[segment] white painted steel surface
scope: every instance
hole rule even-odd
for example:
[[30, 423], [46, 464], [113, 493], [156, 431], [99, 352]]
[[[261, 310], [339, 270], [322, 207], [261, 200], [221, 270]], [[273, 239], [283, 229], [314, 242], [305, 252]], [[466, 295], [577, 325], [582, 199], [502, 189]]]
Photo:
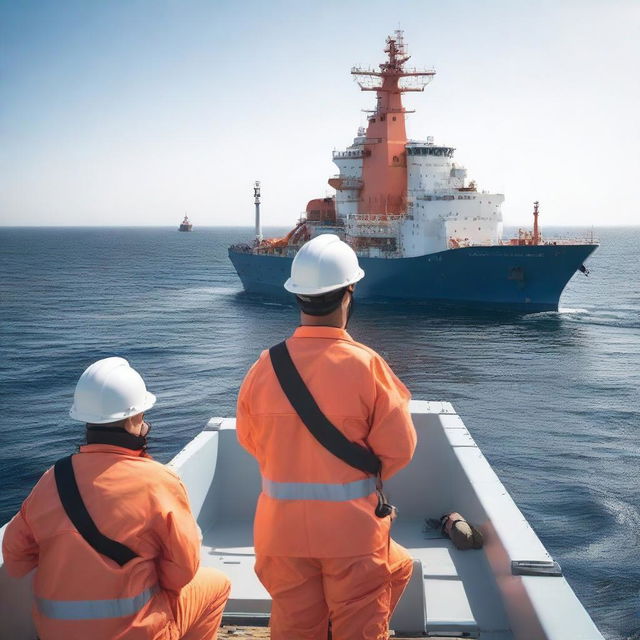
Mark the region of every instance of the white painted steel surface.
[[[485, 640], [603, 640], [601, 635], [563, 577], [521, 576], [511, 574], [511, 561], [550, 561], [550, 556], [493, 471], [450, 403], [415, 401], [410, 405], [419, 438], [413, 463], [387, 483], [387, 494], [400, 511], [391, 535], [413, 555], [416, 572], [391, 624], [404, 632], [473, 637], [478, 636]], [[234, 419], [214, 418], [169, 464], [181, 475], [190, 495], [193, 510], [203, 534], [201, 563], [222, 569], [232, 579], [232, 591], [225, 615], [267, 619], [271, 600], [253, 572], [254, 559], [252, 521], [261, 482], [257, 464], [237, 443]], [[31, 640], [35, 637], [29, 615], [30, 579], [10, 580], [0, 565], [0, 639]], [[486, 545], [479, 551], [460, 551], [423, 523], [426, 518], [437, 518], [448, 511], [458, 511], [482, 530]]]
[[[467, 170], [453, 162], [454, 148], [437, 146], [430, 137], [427, 141], [409, 140], [406, 145], [407, 185], [407, 209], [401, 220], [382, 228], [373, 224], [363, 224], [358, 221], [359, 189], [337, 189], [336, 194], [336, 217], [345, 224], [347, 237], [390, 237], [395, 239], [398, 256], [410, 258], [451, 249], [450, 240], [455, 238], [462, 245], [496, 245], [502, 240], [503, 226], [501, 207], [505, 197], [501, 194], [463, 190], [470, 185], [466, 184]], [[338, 177], [345, 182], [362, 179], [365, 136], [357, 136], [347, 149], [333, 152], [333, 160], [339, 170]], [[381, 254], [377, 247], [370, 247], [368, 252], [362, 247], [359, 252], [373, 258]]]

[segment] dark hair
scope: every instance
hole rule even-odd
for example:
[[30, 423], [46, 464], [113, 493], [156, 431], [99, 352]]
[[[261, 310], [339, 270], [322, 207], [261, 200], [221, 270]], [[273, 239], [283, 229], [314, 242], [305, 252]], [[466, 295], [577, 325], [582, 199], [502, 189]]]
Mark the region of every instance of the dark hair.
[[296, 294], [297, 302], [301, 310], [306, 314], [314, 316], [322, 316], [330, 314], [338, 308], [342, 301], [344, 294], [348, 287], [342, 287], [342, 288], [328, 292], [324, 294], [311, 296]]

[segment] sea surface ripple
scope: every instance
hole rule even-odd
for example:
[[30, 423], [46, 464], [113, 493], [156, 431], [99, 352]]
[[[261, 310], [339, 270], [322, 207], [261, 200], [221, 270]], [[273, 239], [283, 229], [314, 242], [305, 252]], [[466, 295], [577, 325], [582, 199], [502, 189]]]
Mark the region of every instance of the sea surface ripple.
[[[589, 261], [590, 277], [576, 274], [563, 295], [560, 312], [524, 316], [434, 312], [421, 305], [357, 305], [350, 329], [352, 336], [380, 351], [418, 399], [451, 401], [506, 486], [607, 638], [612, 640], [640, 638], [640, 485], [638, 436], [640, 388], [640, 229], [598, 229], [601, 246]], [[197, 228], [190, 234], [164, 228], [0, 228], [0, 405], [3, 421], [0, 431], [0, 524], [10, 519], [44, 470], [81, 442], [82, 428], [67, 417], [74, 386], [82, 370], [96, 358], [124, 355], [143, 375], [159, 402], [150, 415], [153, 426], [152, 453], [166, 462], [215, 415], [234, 415], [237, 390], [245, 373], [260, 351], [287, 336], [298, 322], [295, 307], [254, 301], [245, 295], [225, 251], [230, 243], [250, 239], [250, 229]]]

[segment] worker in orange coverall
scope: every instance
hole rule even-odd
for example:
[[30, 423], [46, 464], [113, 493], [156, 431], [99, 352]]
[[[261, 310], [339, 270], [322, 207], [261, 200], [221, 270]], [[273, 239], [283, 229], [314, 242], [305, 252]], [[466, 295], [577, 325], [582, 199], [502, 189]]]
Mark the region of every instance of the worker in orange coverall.
[[[254, 525], [257, 575], [272, 597], [271, 636], [273, 640], [326, 640], [330, 621], [333, 640], [387, 639], [389, 619], [412, 573], [412, 561], [407, 552], [390, 538], [391, 517], [377, 517], [374, 512], [378, 503], [375, 479], [333, 455], [312, 436], [284, 394], [274, 370], [267, 350], [249, 370], [240, 390], [237, 411], [237, 435], [241, 444], [257, 459], [263, 479]], [[325, 233], [305, 244], [296, 255], [285, 288], [296, 295], [301, 311], [301, 324], [286, 343], [294, 364], [322, 412], [349, 440], [369, 448], [382, 462], [382, 478], [387, 479], [409, 463], [415, 450], [416, 435], [408, 408], [410, 394], [378, 353], [354, 341], [346, 331], [355, 283], [364, 276], [353, 250], [336, 236]]]
[[186, 492], [177, 474], [145, 453], [148, 426], [142, 415], [155, 404], [155, 396], [147, 391], [142, 377], [122, 358], [112, 357], [95, 362], [83, 373], [76, 387], [71, 417], [87, 424], [87, 442], [69, 461], [82, 501], [99, 533], [114, 541], [104, 552], [112, 554], [112, 546], [123, 545], [128, 550], [126, 562], [118, 555], [103, 555], [86, 539], [67, 512], [58, 482], [59, 465], [46, 471], [6, 529], [2, 549], [6, 571], [16, 579], [35, 569], [33, 616], [40, 640], [141, 640], [214, 640], [231, 587], [227, 577], [213, 568], [199, 568], [200, 533], [190, 509]]

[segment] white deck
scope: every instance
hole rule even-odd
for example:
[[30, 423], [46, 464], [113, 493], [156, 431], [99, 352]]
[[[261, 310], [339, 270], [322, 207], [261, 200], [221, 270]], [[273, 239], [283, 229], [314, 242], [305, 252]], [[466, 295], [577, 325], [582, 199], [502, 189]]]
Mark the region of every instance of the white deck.
[[[412, 411], [418, 435], [418, 446], [412, 463], [387, 484], [387, 493], [400, 512], [391, 534], [414, 558], [414, 574], [392, 621], [392, 628], [406, 635], [477, 637], [487, 640], [564, 640], [568, 638], [603, 640], [601, 635], [563, 577], [513, 575], [511, 561], [534, 561], [550, 563], [551, 558], [505, 489], [449, 403], [413, 401]], [[222, 569], [232, 580], [232, 594], [224, 614], [227, 620], [267, 623], [271, 600], [253, 572], [254, 556], [252, 533], [253, 514], [261, 483], [256, 462], [237, 444], [234, 419], [215, 418], [169, 463], [180, 473], [189, 492], [192, 507], [203, 533], [202, 563]], [[0, 638], [30, 639], [34, 637], [28, 616], [29, 598], [28, 581], [11, 581], [0, 566]], [[433, 530], [424, 531], [424, 520], [457, 510], [482, 530], [485, 540], [484, 550], [460, 552]]]
[[[412, 411], [419, 439], [413, 462], [387, 484], [389, 498], [399, 508], [399, 517], [393, 526], [392, 535], [420, 564], [391, 624], [393, 628], [404, 633], [474, 637], [499, 640], [514, 638], [601, 640], [601, 635], [563, 577], [512, 575], [511, 561], [553, 561], [501, 483], [450, 403], [413, 401]], [[170, 464], [179, 471], [188, 487], [193, 508], [203, 532], [203, 563], [221, 568], [232, 578], [233, 588], [226, 615], [238, 618], [266, 619], [270, 608], [270, 598], [253, 573], [252, 519], [261, 484], [256, 462], [237, 444], [234, 419], [213, 418], [206, 427]], [[456, 510], [482, 529], [486, 547], [480, 551], [458, 551], [435, 531], [424, 532], [424, 520]]]

